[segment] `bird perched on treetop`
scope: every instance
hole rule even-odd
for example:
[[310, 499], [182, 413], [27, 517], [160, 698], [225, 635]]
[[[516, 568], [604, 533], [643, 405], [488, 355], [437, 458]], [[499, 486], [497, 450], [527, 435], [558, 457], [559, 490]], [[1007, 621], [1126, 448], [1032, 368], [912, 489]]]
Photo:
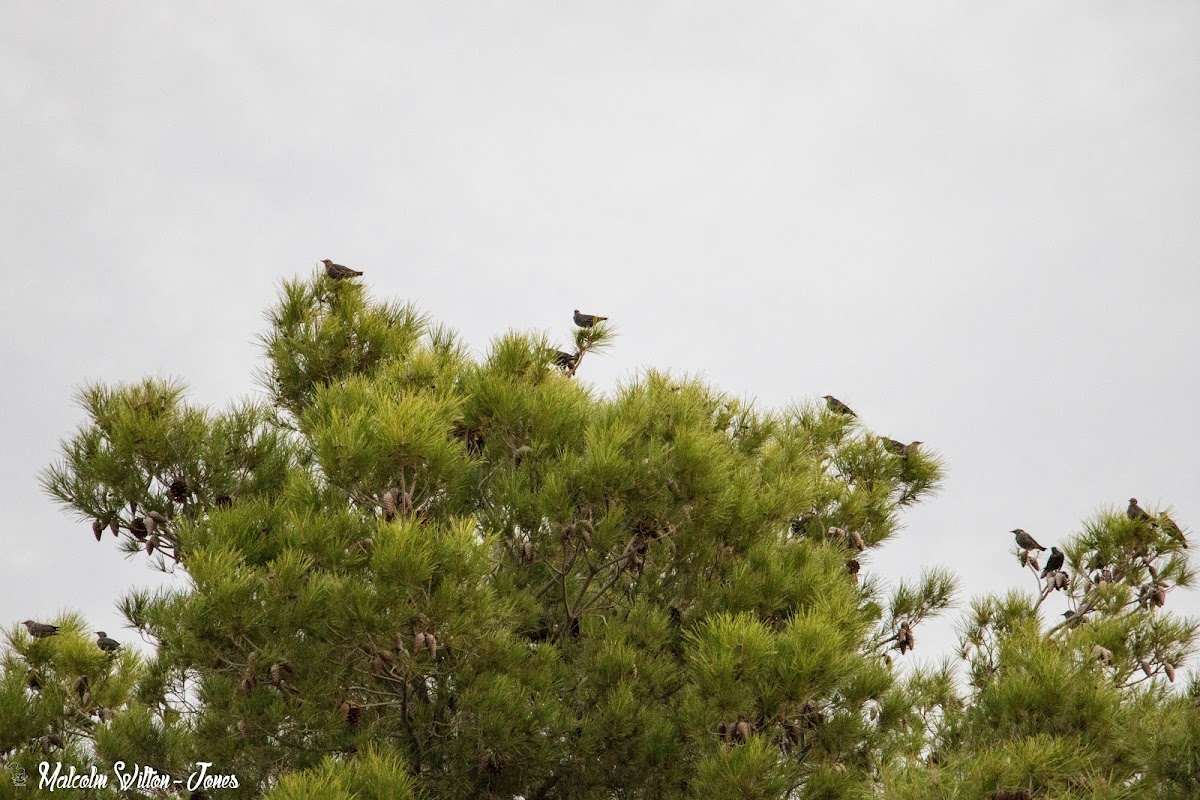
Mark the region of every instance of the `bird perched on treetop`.
[[323, 259], [322, 262], [326, 268], [326, 273], [331, 279], [338, 280], [350, 277], [360, 276], [364, 274], [362, 271], [357, 271], [342, 265], [335, 263], [328, 259]]
[[1045, 577], [1049, 574], [1058, 570], [1063, 566], [1064, 560], [1064, 554], [1056, 547], [1052, 546], [1050, 555], [1047, 560], [1045, 567], [1042, 571], [1041, 577]]
[[1137, 521], [1153, 521], [1148, 513], [1139, 506], [1136, 498], [1130, 498], [1127, 510], [1127, 516], [1131, 519]]
[[30, 620], [21, 622], [26, 628], [31, 637], [36, 638], [45, 638], [59, 634], [59, 627], [54, 625], [40, 623]]
[[569, 370], [576, 365], [578, 356], [574, 354], [559, 350], [550, 350], [552, 363], [556, 366], [565, 370]]
[[609, 318], [595, 315], [582, 313], [577, 309], [574, 310], [573, 321], [578, 327], [585, 328], [593, 327], [598, 322], [606, 321]]
[[1028, 550], [1035, 550], [1044, 551], [1046, 548], [1037, 543], [1032, 536], [1022, 529], [1018, 528], [1011, 531], [1015, 536], [1016, 543], [1023, 549]]
[[831, 395], [826, 395], [822, 398], [826, 401], [827, 409], [836, 413], [852, 417], [857, 417], [856, 413], [848, 406], [844, 403]]
[[1185, 536], [1177, 524], [1165, 513], [1160, 513], [1158, 521], [1159, 528], [1171, 538], [1181, 544], [1183, 548], [1187, 548], [1187, 541]]
[[114, 653], [122, 647], [120, 643], [108, 637], [104, 631], [96, 631], [97, 639], [97, 644], [100, 649], [108, 653]]
[[906, 448], [906, 445], [902, 442], [886, 437], [881, 437], [881, 440], [887, 450], [896, 455], [903, 455]]

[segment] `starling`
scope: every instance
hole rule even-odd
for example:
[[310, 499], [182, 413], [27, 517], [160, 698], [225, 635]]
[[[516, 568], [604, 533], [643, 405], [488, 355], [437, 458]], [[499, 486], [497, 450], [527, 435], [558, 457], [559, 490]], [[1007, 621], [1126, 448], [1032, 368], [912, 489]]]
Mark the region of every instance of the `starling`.
[[916, 452], [919, 447], [924, 443], [924, 442], [915, 440], [904, 446], [902, 456], [907, 459], [912, 453]]
[[1173, 540], [1179, 543], [1185, 550], [1187, 547], [1187, 541], [1185, 536], [1177, 524], [1165, 513], [1160, 513], [1158, 517], [1158, 522], [1159, 528]]
[[571, 370], [577, 363], [578, 355], [559, 350], [552, 350], [550, 353], [553, 365], [564, 370]]
[[1048, 557], [1045, 567], [1042, 571], [1041, 577], [1044, 578], [1051, 573], [1059, 570], [1063, 566], [1064, 560], [1064, 554], [1056, 547], [1051, 546], [1051, 553]]
[[1150, 515], [1139, 506], [1136, 498], [1130, 498], [1126, 514], [1129, 518], [1136, 521], [1151, 521]]
[[31, 620], [27, 620], [21, 623], [26, 627], [28, 632], [31, 637], [39, 639], [50, 637], [59, 634], [59, 627], [54, 625], [39, 623]]
[[1032, 536], [1022, 529], [1018, 528], [1011, 531], [1010, 532], [1015, 534], [1015, 540], [1019, 547], [1026, 550], [1035, 550], [1044, 551], [1046, 548], [1037, 543]]
[[831, 395], [825, 395], [823, 398], [826, 402], [827, 409], [832, 412], [851, 417], [857, 417], [856, 413], [848, 406], [844, 403]]
[[590, 328], [599, 322], [605, 321], [609, 318], [594, 315], [581, 313], [578, 309], [575, 309], [573, 319], [576, 326], [583, 328]]
[[896, 455], [902, 456], [905, 454], [906, 446], [904, 443], [887, 437], [882, 437], [882, 442], [888, 451]]
[[114, 640], [108, 637], [104, 631], [96, 631], [97, 639], [97, 646], [103, 651], [107, 653], [114, 653], [121, 648], [121, 644]]
[[326, 272], [329, 278], [336, 280], [364, 275], [362, 271], [357, 271], [342, 265], [335, 263], [328, 259], [323, 259], [322, 262], [325, 266]]

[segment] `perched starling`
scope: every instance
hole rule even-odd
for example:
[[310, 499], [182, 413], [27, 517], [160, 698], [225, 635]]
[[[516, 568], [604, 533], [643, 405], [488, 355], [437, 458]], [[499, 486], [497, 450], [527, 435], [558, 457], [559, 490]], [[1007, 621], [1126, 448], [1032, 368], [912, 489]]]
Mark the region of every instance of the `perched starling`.
[[832, 412], [851, 417], [857, 417], [856, 413], [848, 406], [844, 403], [831, 395], [825, 395], [823, 398], [826, 402], [827, 409]]
[[329, 278], [336, 280], [352, 277], [360, 276], [364, 274], [362, 271], [357, 271], [342, 265], [335, 263], [328, 259], [323, 259], [322, 262], [325, 266], [326, 272]]
[[893, 454], [903, 456], [905, 452], [906, 446], [904, 443], [887, 437], [881, 437], [881, 440], [887, 450]]
[[1046, 564], [1040, 576], [1044, 578], [1049, 574], [1058, 570], [1063, 566], [1064, 560], [1064, 554], [1056, 547], [1051, 546], [1051, 555], [1048, 556]]
[[904, 446], [902, 455], [906, 459], [918, 449], [924, 442], [915, 440]]
[[578, 355], [559, 350], [552, 350], [550, 353], [553, 365], [564, 370], [571, 370], [577, 363]]
[[30, 636], [38, 639], [50, 637], [59, 634], [59, 627], [54, 625], [39, 623], [31, 620], [27, 620], [22, 623], [27, 629]]
[[1165, 513], [1160, 513], [1158, 517], [1158, 523], [1160, 530], [1167, 534], [1169, 538], [1179, 543], [1185, 549], [1188, 547], [1186, 538], [1179, 526]]
[[1126, 514], [1129, 518], [1136, 521], [1153, 521], [1148, 513], [1139, 506], [1136, 498], [1130, 498]]
[[1022, 529], [1018, 528], [1011, 531], [1010, 532], [1015, 534], [1015, 540], [1019, 547], [1026, 550], [1035, 550], [1044, 551], [1046, 548], [1037, 543], [1032, 536]]
[[106, 653], [114, 653], [122, 647], [120, 643], [108, 637], [104, 631], [96, 631], [97, 639], [97, 646]]
[[581, 313], [578, 309], [575, 309], [573, 319], [576, 326], [583, 328], [591, 328], [597, 323], [607, 320], [609, 318], [594, 315]]

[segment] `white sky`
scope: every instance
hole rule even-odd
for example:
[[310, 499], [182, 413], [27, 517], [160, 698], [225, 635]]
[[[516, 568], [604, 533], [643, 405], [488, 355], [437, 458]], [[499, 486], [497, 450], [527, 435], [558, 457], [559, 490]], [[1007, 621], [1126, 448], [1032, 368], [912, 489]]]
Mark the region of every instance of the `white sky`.
[[[0, 230], [10, 266], [0, 275], [0, 358], [9, 386], [0, 396], [0, 497], [7, 521], [0, 575], [0, 625], [77, 608], [119, 640], [132, 638], [114, 609], [126, 587], [157, 582], [140, 558], [130, 563], [43, 497], [35, 478], [82, 416], [69, 397], [84, 380], [131, 381], [151, 373], [185, 378], [196, 401], [217, 404], [252, 391], [263, 314], [283, 278], [308, 274], [324, 256], [364, 270], [376, 296], [412, 298], [482, 352], [491, 336], [511, 327], [548, 330], [566, 343], [573, 307], [612, 316], [622, 335], [612, 353], [587, 361], [582, 375], [605, 390], [649, 365], [702, 373], [723, 389], [773, 407], [833, 392], [882, 435], [926, 441], [949, 461], [944, 492], [908, 514], [908, 531], [871, 563], [892, 578], [915, 576], [923, 562], [949, 565], [962, 576], [966, 596], [1032, 584], [1010, 559], [1011, 527], [1024, 527], [1049, 546], [1104, 504], [1173, 505], [1186, 528], [1200, 522], [1200, 374], [1200, 6], [1193, 2], [826, 3], [538, 2], [508, 3], [58, 3], [12, 0], [0, 6]], [[952, 620], [920, 633], [918, 656], [933, 658], [952, 651]], [[1200, 613], [1200, 593], [1173, 593], [1167, 607]]]

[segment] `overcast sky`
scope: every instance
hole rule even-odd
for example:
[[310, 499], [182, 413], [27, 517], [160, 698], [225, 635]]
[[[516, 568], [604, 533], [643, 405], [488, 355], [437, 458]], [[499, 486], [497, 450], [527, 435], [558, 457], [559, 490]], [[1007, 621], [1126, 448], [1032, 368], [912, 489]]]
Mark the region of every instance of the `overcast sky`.
[[[768, 408], [835, 393], [882, 435], [925, 441], [949, 463], [942, 494], [908, 513], [906, 531], [872, 560], [893, 581], [931, 563], [952, 566], [970, 595], [1033, 584], [1010, 557], [1012, 527], [1024, 527], [1049, 546], [1103, 506], [1173, 506], [1186, 529], [1200, 525], [1200, 4], [1193, 2], [879, 2], [161, 3], [8, 1], [0, 6], [0, 230], [8, 267], [0, 275], [0, 356], [8, 386], [0, 395], [0, 495], [6, 519], [0, 577], [0, 626], [78, 608], [117, 639], [131, 639], [114, 605], [127, 587], [159, 582], [141, 558], [128, 562], [42, 495], [35, 478], [83, 416], [69, 398], [81, 382], [180, 376], [196, 402], [219, 405], [253, 391], [264, 314], [284, 278], [309, 275], [325, 256], [363, 270], [376, 296], [411, 298], [481, 351], [506, 328], [547, 330], [565, 344], [573, 307], [610, 315], [621, 331], [615, 349], [586, 363], [581, 375], [605, 391], [649, 366], [692, 372]], [[954, 620], [926, 627], [917, 655], [932, 659], [952, 651]], [[1200, 593], [1175, 592], [1167, 607], [1200, 614]]]

